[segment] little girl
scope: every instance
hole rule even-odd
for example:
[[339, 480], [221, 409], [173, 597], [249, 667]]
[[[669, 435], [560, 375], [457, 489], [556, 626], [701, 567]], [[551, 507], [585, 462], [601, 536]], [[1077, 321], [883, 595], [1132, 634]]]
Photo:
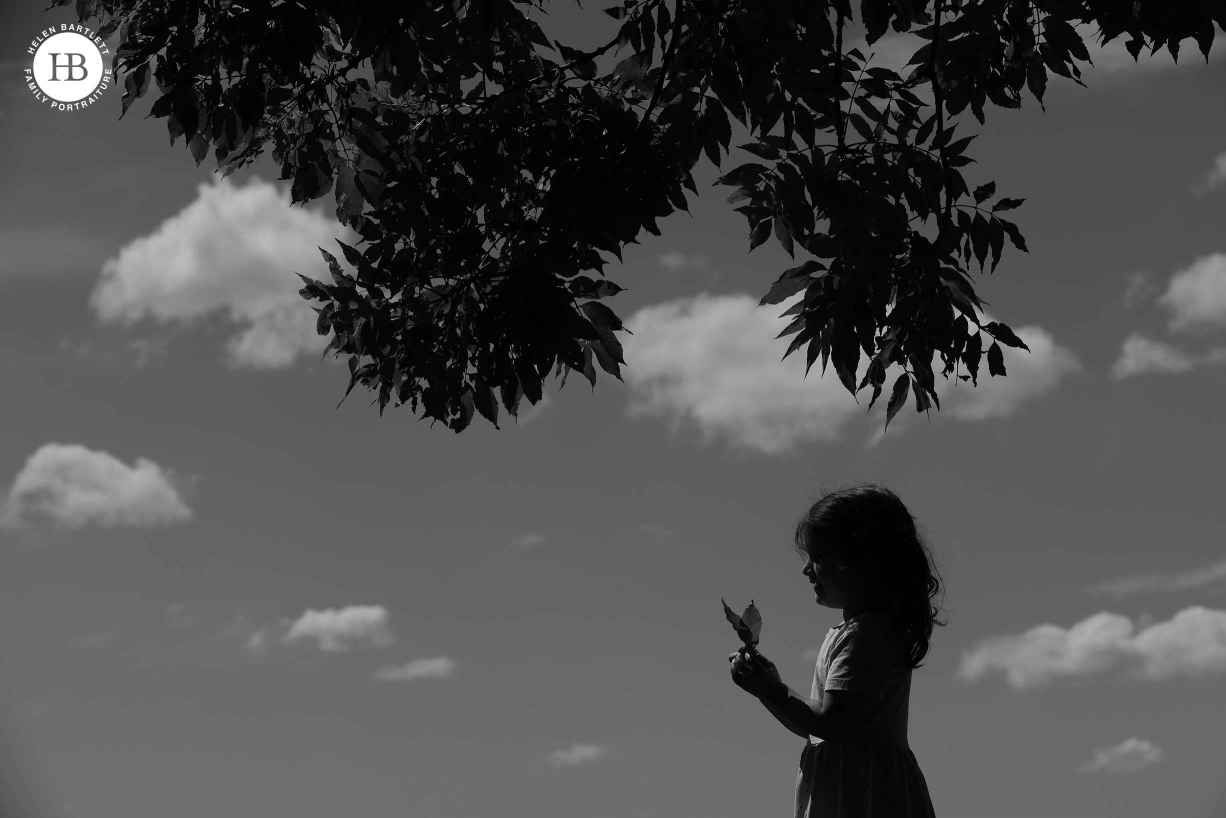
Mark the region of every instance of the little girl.
[[936, 818], [926, 782], [908, 743], [907, 728], [911, 675], [927, 652], [934, 623], [938, 609], [930, 603], [941, 583], [910, 513], [893, 491], [871, 484], [829, 493], [813, 504], [795, 528], [795, 547], [805, 561], [804, 570], [820, 606], [842, 609], [843, 623], [829, 630], [819, 651], [810, 698], [791, 689], [781, 680], [775, 665], [752, 648], [730, 654], [732, 681], [757, 698], [788, 730], [806, 739], [796, 781], [794, 818]]

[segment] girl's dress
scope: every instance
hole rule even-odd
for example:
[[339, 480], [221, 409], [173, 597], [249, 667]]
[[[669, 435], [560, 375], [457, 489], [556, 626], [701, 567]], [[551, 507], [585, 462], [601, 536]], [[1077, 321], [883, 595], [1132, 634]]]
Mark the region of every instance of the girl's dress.
[[851, 691], [873, 698], [880, 708], [866, 729], [852, 739], [827, 741], [811, 736], [801, 755], [795, 790], [795, 818], [936, 818], [926, 782], [908, 742], [907, 730], [912, 669], [907, 665], [904, 647], [893, 631], [892, 612], [874, 611], [858, 615], [829, 630], [819, 651], [811, 693], [813, 699], [821, 700], [826, 689]]

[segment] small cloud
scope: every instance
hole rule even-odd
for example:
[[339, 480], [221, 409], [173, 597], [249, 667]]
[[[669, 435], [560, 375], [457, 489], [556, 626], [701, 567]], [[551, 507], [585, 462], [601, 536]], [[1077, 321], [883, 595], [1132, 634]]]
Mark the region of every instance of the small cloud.
[[549, 754], [549, 760], [554, 767], [572, 767], [596, 761], [606, 756], [606, 749], [600, 746], [576, 743], [569, 748], [555, 751]]
[[258, 629], [249, 636], [244, 643], [244, 649], [252, 653], [261, 654], [265, 652], [269, 645], [269, 637], [266, 629]]
[[1092, 594], [1113, 596], [1118, 599], [1130, 595], [1144, 593], [1173, 593], [1196, 589], [1219, 583], [1226, 583], [1226, 559], [1200, 568], [1187, 571], [1167, 574], [1159, 573], [1144, 574], [1122, 577], [1104, 582], [1089, 589]]
[[1199, 196], [1207, 193], [1219, 187], [1226, 182], [1226, 151], [1216, 156], [1212, 165], [1206, 172], [1200, 183], [1193, 185], [1193, 192]]
[[386, 666], [376, 671], [373, 678], [378, 681], [398, 682], [403, 681], [410, 681], [426, 678], [447, 678], [453, 676], [456, 668], [456, 663], [450, 658], [444, 656], [433, 658], [419, 658], [399, 666]]
[[144, 368], [152, 360], [165, 356], [169, 341], [167, 336], [153, 338], [135, 339], [128, 341], [128, 348], [133, 354], [133, 366], [138, 369]]
[[1112, 377], [1118, 380], [1144, 373], [1179, 373], [1189, 371], [1196, 366], [1196, 359], [1170, 344], [1145, 338], [1134, 332], [1124, 341], [1120, 357], [1111, 368]]
[[521, 549], [536, 547], [545, 543], [546, 539], [542, 534], [535, 532], [529, 532], [521, 535], [513, 539], [509, 545], [510, 548]]
[[1091, 760], [1077, 770], [1080, 772], [1102, 772], [1113, 774], [1136, 773], [1159, 762], [1165, 755], [1163, 750], [1151, 742], [1133, 737], [1114, 746], [1096, 751]]
[[184, 523], [194, 518], [191, 510], [185, 505], [171, 473], [150, 460], [138, 457], [132, 467], [106, 452], [88, 449], [83, 445], [48, 443], [32, 454], [16, 477], [6, 500], [0, 506], [0, 527], [25, 528], [29, 516], [45, 518], [55, 527], [61, 529], [78, 529], [89, 525], [146, 527]]
[[284, 645], [307, 639], [318, 640], [319, 649], [324, 652], [342, 652], [361, 644], [376, 647], [389, 647], [395, 643], [389, 625], [389, 613], [383, 606], [371, 605], [367, 606], [348, 606], [341, 609], [307, 610], [294, 622], [280, 640]]
[[1192, 264], [1173, 275], [1164, 294], [1158, 299], [1159, 303], [1168, 308], [1173, 314], [1169, 327], [1173, 332], [1208, 325], [1226, 326], [1226, 254], [1219, 253], [1197, 258]]
[[706, 264], [705, 256], [699, 255], [686, 255], [678, 251], [673, 251], [656, 257], [657, 263], [671, 272], [675, 272], [687, 268], [705, 268]]
[[1123, 672], [1139, 680], [1152, 681], [1226, 673], [1226, 612], [1194, 605], [1178, 612], [1169, 621], [1145, 624], [1135, 633], [1129, 618], [1101, 611], [1066, 629], [1050, 624], [1042, 624], [1018, 635], [989, 638], [963, 654], [957, 676], [971, 683], [996, 670], [1004, 674], [1008, 684], [1016, 690], [1032, 689], [1060, 680]]
[[1151, 273], [1138, 271], [1129, 275], [1126, 288], [1122, 297], [1123, 306], [1129, 309], [1149, 300], [1158, 294], [1159, 286], [1154, 281]]
[[665, 527], [650, 523], [640, 523], [639, 530], [654, 537], [658, 541], [662, 541], [671, 536], [672, 531]]
[[226, 344], [232, 366], [264, 369], [289, 367], [302, 355], [321, 355], [327, 341], [315, 331], [316, 316], [309, 303], [297, 294], [302, 284], [295, 271], [314, 278], [327, 278], [328, 272], [317, 247], [338, 254], [337, 237], [353, 244], [356, 236], [329, 214], [291, 205], [288, 191], [253, 177], [243, 189], [220, 177], [213, 185], [199, 185], [197, 198], [145, 236], [134, 239], [103, 264], [100, 280], [91, 296], [91, 306], [102, 322], [129, 325], [143, 319], [186, 327], [208, 316], [223, 315], [240, 329]]

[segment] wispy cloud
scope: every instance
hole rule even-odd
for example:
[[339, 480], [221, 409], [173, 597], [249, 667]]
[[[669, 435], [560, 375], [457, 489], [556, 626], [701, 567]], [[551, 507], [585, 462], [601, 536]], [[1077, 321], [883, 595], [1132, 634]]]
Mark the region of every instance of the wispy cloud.
[[1158, 299], [1158, 303], [1169, 309], [1172, 314], [1169, 330], [1178, 331], [1208, 326], [1226, 327], [1226, 253], [1217, 253], [1197, 258], [1188, 266], [1173, 275], [1164, 294]]
[[105, 527], [123, 526], [146, 527], [189, 522], [194, 514], [185, 504], [170, 472], [150, 460], [138, 457], [132, 467], [107, 452], [88, 449], [84, 445], [52, 443], [44, 445], [31, 455], [16, 477], [6, 499], [0, 506], [0, 527], [23, 528], [30, 524], [30, 518], [45, 520], [59, 529], [77, 529], [91, 525]]
[[1199, 183], [1193, 185], [1193, 192], [1197, 195], [1203, 195], [1219, 187], [1226, 182], [1226, 151], [1216, 156], [1211, 167], [1205, 173]]
[[671, 529], [652, 523], [641, 523], [638, 528], [642, 532], [651, 536], [658, 541], [662, 541], [668, 539], [673, 533]]
[[687, 255], [677, 251], [672, 251], [657, 257], [656, 262], [671, 272], [687, 268], [705, 268], [706, 264], [705, 256], [699, 255]]
[[1161, 748], [1149, 741], [1132, 737], [1116, 745], [1096, 751], [1092, 759], [1078, 769], [1078, 772], [1101, 772], [1111, 774], [1121, 774], [1138, 772], [1159, 762], [1164, 758], [1165, 753]]
[[1226, 611], [1193, 606], [1177, 612], [1170, 620], [1146, 625], [1134, 634], [1133, 623], [1125, 616], [1100, 611], [1067, 629], [1051, 624], [1039, 625], [1021, 634], [989, 638], [962, 655], [958, 677], [971, 683], [993, 672], [1001, 672], [1010, 686], [1019, 690], [1035, 688], [1060, 680], [1120, 672], [1137, 679], [1151, 681], [1226, 673]]
[[549, 754], [549, 759], [551, 764], [556, 767], [572, 767], [596, 761], [606, 756], [607, 752], [604, 747], [596, 745], [576, 743], [569, 748], [557, 750]]
[[1111, 373], [1113, 378], [1122, 379], [1145, 373], [1180, 373], [1188, 371], [1196, 367], [1201, 360], [1170, 344], [1146, 338], [1137, 333], [1132, 333], [1123, 343], [1120, 358], [1112, 365]]
[[[632, 333], [623, 340], [627, 364], [625, 379], [632, 392], [627, 412], [631, 418], [659, 415], [669, 418], [675, 434], [683, 420], [695, 422], [706, 444], [719, 435], [740, 447], [771, 455], [792, 451], [801, 443], [837, 440], [853, 416], [865, 414], [867, 399], [857, 404], [830, 367], [824, 376], [819, 363], [805, 377], [803, 349], [781, 361], [789, 339], [775, 338], [791, 319], [778, 316], [803, 296], [798, 295], [779, 305], [757, 307], [758, 299], [746, 294], [715, 296], [705, 293], [641, 308], [625, 322]], [[942, 413], [961, 420], [984, 420], [1009, 416], [1023, 403], [1054, 388], [1064, 376], [1080, 367], [1075, 356], [1039, 327], [1029, 326], [1016, 330], [1033, 351], [1004, 349], [1007, 378], [990, 378], [984, 371], [976, 389], [953, 378], [941, 382]], [[859, 378], [868, 367], [867, 358], [861, 360]]]
[[307, 610], [291, 625], [280, 641], [285, 645], [304, 640], [316, 640], [322, 652], [344, 652], [355, 646], [388, 647], [395, 643], [389, 624], [389, 611], [382, 606], [374, 605], [354, 605], [339, 609]]
[[1162, 287], [1153, 280], [1153, 275], [1148, 272], [1139, 271], [1129, 274], [1127, 285], [1121, 297], [1124, 308], [1132, 308], [1143, 302], [1147, 302], [1157, 294]]
[[1172, 593], [1196, 589], [1220, 583], [1226, 584], [1226, 559], [1202, 567], [1181, 572], [1169, 573], [1153, 573], [1119, 577], [1091, 587], [1088, 592], [1097, 595], [1106, 595], [1119, 598], [1137, 594]]
[[274, 368], [289, 366], [301, 355], [321, 355], [327, 341], [315, 331], [316, 315], [298, 293], [303, 283], [294, 273], [326, 279], [328, 272], [317, 247], [339, 255], [336, 237], [352, 244], [356, 237], [329, 214], [291, 205], [289, 193], [254, 177], [244, 188], [235, 187], [228, 179], [218, 179], [214, 185], [199, 185], [197, 198], [150, 233], [131, 241], [103, 265], [100, 280], [91, 297], [91, 305], [101, 321], [129, 325], [143, 319], [186, 326], [212, 315], [223, 315], [242, 329], [227, 342], [229, 363], [241, 367]]
[[518, 536], [509, 543], [508, 547], [514, 549], [524, 549], [536, 547], [542, 545], [546, 542], [546, 538], [541, 534], [537, 532], [529, 532]]
[[456, 668], [456, 662], [448, 657], [443, 656], [432, 658], [419, 658], [397, 666], [385, 666], [376, 671], [373, 678], [378, 681], [397, 682], [404, 682], [427, 678], [447, 678], [454, 675]]

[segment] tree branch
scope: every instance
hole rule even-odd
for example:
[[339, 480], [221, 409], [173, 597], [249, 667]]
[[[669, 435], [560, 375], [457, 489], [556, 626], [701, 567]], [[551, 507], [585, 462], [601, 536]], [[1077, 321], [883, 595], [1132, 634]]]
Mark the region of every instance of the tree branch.
[[683, 11], [684, 0], [677, 0], [674, 14], [672, 36], [667, 50], [662, 61], [660, 77], [648, 106], [636, 130], [636, 134], [643, 129], [650, 120], [650, 116], [659, 100], [660, 94], [667, 80], [667, 74], [680, 37]]

